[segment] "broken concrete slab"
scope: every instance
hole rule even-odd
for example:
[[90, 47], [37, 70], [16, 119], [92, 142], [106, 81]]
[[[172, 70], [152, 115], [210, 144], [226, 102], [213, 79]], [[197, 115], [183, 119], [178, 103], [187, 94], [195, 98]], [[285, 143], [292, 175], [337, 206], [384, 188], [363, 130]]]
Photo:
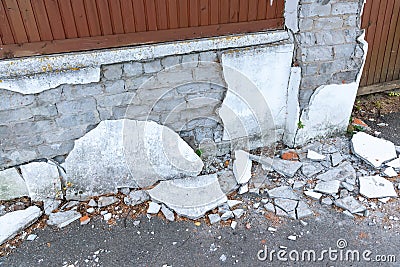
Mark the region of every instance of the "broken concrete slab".
[[97, 207], [98, 206], [97, 202], [93, 199], [90, 199], [88, 203], [88, 206], [93, 207]]
[[331, 155], [331, 163], [333, 167], [335, 167], [339, 165], [344, 159], [340, 152], [336, 152], [332, 154]]
[[319, 153], [310, 149], [308, 149], [307, 154], [307, 158], [313, 161], [321, 161], [326, 159], [326, 156]]
[[229, 200], [228, 199], [227, 204], [229, 207], [229, 208], [233, 208], [238, 205], [242, 203], [243, 203], [243, 201], [237, 200]]
[[233, 165], [233, 172], [235, 176], [236, 180], [238, 184], [243, 184], [248, 183], [251, 177], [251, 174], [252, 162], [249, 158], [249, 154], [246, 152], [242, 150], [238, 150], [236, 151], [235, 152], [235, 159]]
[[127, 197], [126, 196], [127, 200], [126, 199], [125, 204], [135, 206], [133, 205], [137, 205], [141, 204], [150, 199], [150, 197], [146, 191], [144, 190], [138, 190], [136, 191], [131, 191]]
[[296, 219], [296, 214], [294, 210], [292, 211], [287, 212], [280, 208], [276, 206], [275, 207], [275, 211], [276, 211], [275, 213], [277, 216], [290, 218], [292, 219]]
[[227, 198], [220, 188], [216, 173], [210, 175], [206, 175], [166, 181], [162, 181], [152, 189], [147, 191], [152, 199], [165, 204], [167, 206], [173, 210], [179, 215], [192, 219], [197, 219], [203, 216], [208, 211], [213, 209], [226, 202]]
[[217, 223], [221, 221], [221, 216], [220, 218], [219, 214], [209, 214], [208, 216], [210, 223], [210, 224], [214, 224]]
[[333, 202], [331, 198], [329, 197], [325, 197], [321, 199], [321, 204], [330, 206], [331, 204], [332, 206]]
[[293, 189], [301, 189], [306, 183], [303, 181], [295, 181], [292, 186]]
[[113, 196], [105, 197], [107, 196], [101, 196], [100, 198], [99, 196], [98, 202], [98, 204], [97, 202], [99, 208], [105, 207], [113, 204], [119, 202], [119, 199]]
[[272, 203], [268, 203], [264, 205], [264, 208], [268, 211], [275, 213], [275, 207]]
[[161, 207], [162, 206], [155, 202], [150, 202], [149, 205], [147, 212], [149, 214], [156, 214], [160, 211]]
[[307, 177], [309, 178], [319, 173], [324, 170], [324, 167], [320, 164], [322, 163], [314, 162], [304, 162], [301, 168], [302, 173]]
[[281, 187], [274, 188], [270, 190], [267, 191], [270, 198], [282, 198], [286, 199], [299, 200], [299, 197], [293, 190], [290, 186], [279, 186]]
[[333, 181], [322, 181], [318, 182], [314, 189], [314, 191], [326, 194], [331, 194], [329, 195], [335, 194], [338, 192], [340, 185], [340, 181], [336, 180], [331, 180]]
[[58, 208], [61, 203], [61, 200], [51, 199], [47, 198], [43, 200], [43, 206], [44, 212], [46, 215], [50, 215], [50, 213], [51, 213]]
[[78, 212], [74, 210], [70, 210], [68, 211], [53, 213], [52, 212], [49, 216], [49, 220], [48, 218], [47, 223], [49, 225], [57, 226], [58, 228], [62, 228], [77, 220], [83, 216]]
[[296, 209], [296, 215], [297, 219], [300, 219], [314, 215], [313, 211], [312, 211], [306, 203], [302, 201], [299, 201], [298, 205]]
[[293, 177], [297, 171], [301, 168], [302, 164], [303, 163], [295, 161], [283, 160], [278, 158], [274, 158], [272, 164], [272, 169], [284, 176], [289, 177]]
[[393, 183], [386, 179], [377, 175], [375, 176], [369, 176], [359, 177], [360, 193], [363, 196], [369, 198], [376, 198], [393, 197], [397, 197], [397, 194], [394, 188]]
[[353, 136], [351, 142], [353, 151], [356, 155], [368, 163], [376, 168], [381, 166], [383, 162], [396, 158], [397, 156], [394, 144], [391, 142], [383, 139], [377, 138], [363, 132], [359, 132]]
[[304, 191], [304, 194], [309, 197], [313, 199], [318, 200], [322, 197], [322, 194], [314, 191], [315, 190], [306, 190], [308, 191]]
[[163, 204], [162, 203], [161, 210], [161, 211], [167, 220], [172, 221], [176, 220], [175, 219], [175, 217], [174, 212], [169, 209]]
[[240, 186], [238, 190], [238, 193], [239, 195], [244, 194], [250, 191], [249, 190], [248, 184], [244, 184]]
[[73, 185], [67, 192], [67, 198], [84, 198], [88, 196], [99, 195], [113, 192], [117, 192], [117, 188], [125, 187], [134, 188], [150, 186], [159, 180], [174, 179], [198, 175], [202, 169], [203, 163], [190, 146], [173, 131], [167, 127], [163, 126], [151, 121], [141, 121], [122, 119], [123, 120], [103, 121], [94, 129], [81, 138], [75, 141], [75, 146], [66, 159], [63, 165], [68, 175], [68, 179]]
[[244, 215], [245, 212], [244, 209], [236, 209], [232, 211], [235, 217], [235, 218], [239, 219], [240, 218]]
[[317, 176], [316, 179], [323, 181], [327, 181], [336, 180], [343, 181], [349, 179], [350, 179], [354, 180], [356, 177], [356, 173], [355, 169], [351, 166], [351, 164], [347, 162], [344, 162], [337, 167], [331, 169], [324, 173]]
[[366, 208], [352, 196], [346, 196], [348, 197], [338, 199], [334, 201], [334, 204], [337, 206], [354, 214], [355, 213], [365, 212]]
[[218, 173], [218, 180], [222, 191], [226, 194], [228, 194], [236, 190], [239, 186], [236, 181], [235, 177], [232, 171], [228, 170]]
[[225, 211], [221, 216], [221, 220], [225, 221], [234, 217], [234, 213], [233, 212], [229, 210], [230, 211]]
[[42, 213], [40, 209], [36, 206], [31, 206], [26, 209], [10, 212], [0, 217], [0, 245], [17, 235], [20, 231], [31, 225], [33, 223], [40, 217]]
[[395, 169], [400, 169], [400, 158], [397, 158], [389, 162], [388, 162], [384, 164]]
[[389, 167], [384, 170], [384, 174], [389, 177], [396, 177], [398, 175], [396, 171], [395, 171], [393, 167]]
[[25, 182], [18, 172], [15, 168], [10, 168], [3, 171], [0, 171], [0, 200], [11, 200], [17, 198], [19, 198], [25, 196], [29, 196], [29, 193], [26, 185]]
[[294, 211], [296, 208], [298, 204], [298, 202], [297, 200], [285, 199], [278, 198], [274, 200], [274, 204], [278, 207], [285, 211], [286, 212]]
[[23, 179], [24, 179], [29, 192], [29, 195], [33, 201], [41, 201], [47, 198], [56, 198], [60, 196], [61, 192], [61, 183], [60, 176], [58, 171], [58, 167], [53, 163], [39, 162], [33, 162], [28, 164], [20, 166], [22, 174]]

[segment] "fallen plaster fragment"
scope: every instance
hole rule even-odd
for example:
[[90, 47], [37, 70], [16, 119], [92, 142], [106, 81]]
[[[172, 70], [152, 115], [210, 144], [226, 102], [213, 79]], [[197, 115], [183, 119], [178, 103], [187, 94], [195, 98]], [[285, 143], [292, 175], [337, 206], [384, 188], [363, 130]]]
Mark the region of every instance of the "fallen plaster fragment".
[[225, 211], [221, 216], [221, 220], [225, 221], [234, 217], [234, 213], [233, 212], [229, 210], [230, 211]]
[[257, 162], [262, 165], [263, 170], [268, 171], [272, 171], [273, 159], [268, 157], [262, 156], [258, 156], [250, 154], [249, 153], [249, 158], [252, 160]]
[[17, 235], [20, 231], [31, 225], [33, 223], [40, 217], [42, 213], [40, 209], [36, 206], [31, 206], [24, 210], [20, 210], [12, 212], [7, 213], [0, 217], [0, 245]]
[[275, 205], [280, 208], [286, 212], [294, 211], [296, 208], [298, 204], [298, 200], [284, 199], [277, 198], [274, 202]]
[[293, 184], [292, 188], [295, 189], [299, 189], [303, 188], [306, 183], [307, 182], [301, 181], [295, 181]]
[[43, 206], [44, 212], [46, 215], [50, 215], [50, 213], [51, 213], [58, 208], [61, 203], [61, 200], [52, 199], [48, 198], [47, 198], [43, 200]]
[[150, 198], [148, 194], [145, 190], [136, 190], [138, 191], [133, 191], [129, 193], [130, 194], [126, 197], [127, 199], [127, 200], [125, 204], [135, 206], [133, 205], [138, 205], [143, 203], [144, 202], [149, 200]]
[[74, 210], [70, 210], [68, 211], [53, 213], [52, 212], [49, 216], [49, 219], [47, 220], [47, 224], [57, 226], [58, 228], [62, 228], [77, 220], [83, 216], [78, 212]]
[[235, 217], [235, 218], [239, 219], [240, 218], [244, 215], [245, 212], [244, 209], [236, 209], [232, 211]]
[[287, 212], [280, 208], [276, 206], [275, 207], [276, 215], [281, 217], [285, 217], [293, 219], [296, 219], [296, 216], [295, 211], [291, 211]]
[[67, 175], [67, 179], [74, 185], [67, 192], [67, 198], [84, 198], [95, 195], [117, 192], [117, 188], [124, 187], [148, 187], [159, 180], [174, 179], [182, 177], [198, 175], [202, 169], [203, 163], [190, 146], [173, 131], [166, 127], [151, 121], [139, 121], [123, 119], [122, 120], [102, 121], [97, 127], [75, 142], [75, 146], [66, 159], [64, 165]]
[[392, 168], [394, 167], [389, 167], [384, 170], [384, 174], [389, 177], [396, 177], [398, 176], [397, 172]]
[[236, 181], [235, 177], [232, 171], [228, 170], [226, 171], [221, 172], [223, 173], [218, 173], [218, 180], [222, 191], [226, 194], [228, 194], [235, 191], [239, 186]]
[[179, 215], [192, 219], [197, 219], [203, 216], [206, 212], [215, 208], [227, 201], [226, 195], [221, 191], [216, 174], [209, 175], [206, 175], [166, 181], [162, 181], [152, 189], [148, 190], [150, 197], [155, 201], [163, 203], [174, 211]]
[[377, 176], [369, 176], [359, 177], [360, 190], [360, 194], [365, 197], [370, 198], [376, 198], [393, 197], [397, 197], [397, 194], [392, 183], [388, 180], [382, 177], [375, 175]]
[[20, 166], [22, 174], [29, 192], [30, 198], [34, 201], [41, 201], [47, 198], [57, 198], [61, 192], [61, 184], [59, 172], [57, 166], [51, 163], [41, 162], [33, 162], [28, 164]]
[[154, 202], [150, 202], [149, 205], [147, 212], [149, 214], [156, 214], [160, 211], [161, 207], [161, 205], [158, 205], [160, 204]]
[[228, 200], [227, 203], [229, 207], [229, 208], [233, 208], [238, 205], [244, 202], [240, 201], [241, 200]]
[[29, 196], [28, 190], [24, 181], [15, 168], [11, 168], [3, 171], [0, 171], [0, 200], [11, 200], [17, 198], [19, 198], [25, 196]]
[[244, 194], [250, 191], [249, 190], [248, 184], [244, 184], [240, 186], [238, 192], [239, 195]]
[[98, 206], [97, 202], [93, 199], [90, 199], [89, 203], [88, 201], [88, 206], [93, 207], [97, 207]]
[[246, 184], [250, 180], [251, 176], [252, 161], [249, 158], [249, 154], [246, 152], [242, 150], [239, 150], [235, 151], [235, 159], [233, 165], [233, 172], [235, 176], [236, 180], [238, 184]]
[[99, 196], [98, 203], [98, 207], [100, 208], [108, 206], [113, 204], [119, 202], [119, 199], [113, 196], [106, 197], [102, 196], [100, 198]]
[[383, 203], [387, 203], [391, 198], [389, 197], [385, 197], [383, 198], [379, 198], [378, 200]]
[[330, 181], [322, 181], [318, 182], [314, 189], [314, 191], [326, 194], [331, 194], [329, 195], [335, 194], [338, 192], [340, 185], [340, 181], [336, 180], [332, 180]]
[[268, 211], [275, 213], [275, 207], [272, 203], [268, 203], [264, 205], [264, 208]]
[[382, 139], [374, 137], [363, 132], [359, 132], [353, 136], [351, 141], [352, 145], [353, 152], [359, 157], [376, 168], [381, 166], [383, 162], [396, 158], [397, 156], [394, 144], [392, 142]]
[[350, 212], [348, 210], [344, 210], [343, 213], [343, 214], [347, 216], [347, 217], [354, 218], [354, 215]]
[[317, 176], [316, 179], [318, 180], [325, 181], [338, 180], [340, 181], [355, 180], [356, 176], [356, 172], [354, 168], [352, 167], [350, 163], [346, 162], [345, 162], [336, 167], [331, 169], [324, 173]]
[[220, 218], [219, 214], [209, 214], [208, 216], [210, 223], [211, 224], [215, 224], [221, 221], [221, 216]]
[[111, 213], [107, 213], [103, 215], [103, 220], [106, 221], [110, 220], [112, 218], [112, 214]]
[[304, 162], [301, 168], [301, 170], [304, 175], [309, 178], [319, 173], [324, 170], [324, 167], [320, 164], [322, 163], [314, 162]]
[[313, 161], [321, 161], [326, 159], [326, 156], [318, 153], [312, 150], [308, 149], [307, 154], [307, 158]]
[[299, 200], [299, 196], [295, 193], [291, 187], [287, 186], [281, 186], [267, 191], [270, 198], [282, 198], [286, 199]]
[[331, 198], [329, 197], [323, 197], [325, 198], [321, 199], [321, 204], [330, 206], [331, 204], [332, 206], [333, 202]]
[[232, 221], [230, 227], [234, 230], [236, 227], [238, 223], [236, 221]]
[[276, 157], [273, 161], [272, 166], [273, 169], [277, 172], [284, 176], [289, 177], [293, 177], [298, 170], [299, 170], [302, 165], [302, 162], [284, 160], [277, 158]]
[[314, 191], [312, 190], [306, 190], [308, 191], [304, 191], [304, 194], [309, 197], [313, 199], [318, 200], [322, 197], [322, 194]]
[[351, 196], [346, 196], [348, 197], [338, 199], [334, 201], [334, 204], [337, 206], [354, 214], [355, 213], [361, 213], [365, 211], [367, 209], [362, 204], [358, 202], [355, 198]]
[[400, 169], [400, 158], [396, 158], [398, 159], [395, 159], [387, 163], [384, 164], [395, 169]]
[[313, 214], [313, 212], [305, 202], [301, 201], [300, 200], [296, 209], [296, 213], [297, 219], [300, 219], [314, 215]]
[[339, 165], [344, 159], [340, 152], [336, 152], [331, 155], [331, 162], [333, 167], [335, 167]]
[[[288, 90], [287, 109], [287, 115], [285, 129], [285, 133], [283, 137], [283, 141], [286, 145], [290, 147], [294, 147], [295, 143], [295, 138], [298, 127], [299, 118], [300, 114], [300, 107], [298, 99], [300, 83], [301, 81], [301, 67], [292, 67], [291, 69], [289, 82], [287, 92]], [[292, 1], [285, 1], [288, 2], [294, 2]]]
[[172, 221], [176, 220], [175, 219], [175, 217], [174, 213], [163, 204], [162, 203], [161, 211], [167, 220]]

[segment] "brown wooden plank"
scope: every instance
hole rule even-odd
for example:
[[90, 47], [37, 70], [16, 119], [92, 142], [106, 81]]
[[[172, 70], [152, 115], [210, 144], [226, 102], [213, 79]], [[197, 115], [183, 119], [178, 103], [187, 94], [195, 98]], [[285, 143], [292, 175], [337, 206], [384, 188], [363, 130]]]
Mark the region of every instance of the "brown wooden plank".
[[189, 26], [191, 27], [195, 27], [199, 26], [199, 12], [200, 14], [199, 5], [199, 0], [190, 0], [189, 3]]
[[116, 34], [120, 34], [124, 33], [124, 28], [123, 24], [122, 17], [120, 2], [119, 0], [109, 0], [108, 2], [109, 4], [111, 19], [113, 29], [113, 33]]
[[138, 32], [146, 31], [146, 18], [145, 7], [143, 1], [144, 0], [133, 0], [133, 4], [135, 23], [135, 30]]
[[210, 10], [209, 1], [207, 0], [200, 0], [200, 20], [200, 26], [203, 26], [210, 25]]
[[83, 0], [71, 0], [71, 4], [73, 12], [76, 25], [77, 33], [78, 33], [78, 37], [86, 37], [90, 36], [90, 35], [87, 18], [84, 5]]
[[387, 91], [398, 89], [400, 89], [400, 80], [396, 80], [394, 81], [386, 82], [363, 87], [359, 87], [357, 94], [358, 96]]
[[109, 35], [113, 34], [113, 29], [111, 21], [110, 12], [110, 10], [108, 4], [108, 0], [97, 0], [96, 3], [98, 13], [99, 17], [100, 25], [102, 33], [102, 35]]
[[380, 18], [384, 21], [382, 29], [382, 35], [379, 43], [379, 47], [377, 47], [378, 51], [378, 57], [376, 65], [377, 70], [375, 72], [373, 83], [375, 84], [380, 82], [384, 82], [385, 81], [381, 81], [380, 77], [384, 71], [383, 67], [383, 63], [385, 56], [386, 47], [388, 43], [388, 38], [390, 27], [390, 23], [392, 16], [393, 12], [394, 0], [386, 0], [386, 7], [385, 14], [383, 18]]
[[0, 33], [0, 45], [4, 44], [3, 43], [3, 41], [1, 35], [1, 30]]
[[239, 22], [243, 22], [248, 21], [249, 2], [248, 0], [239, 0]]
[[58, 2], [64, 28], [66, 38], [68, 39], [70, 38], [74, 38], [78, 37], [73, 10], [72, 7], [70, 0], [62, 0]]
[[30, 3], [30, 0], [17, 0], [20, 11], [22, 17], [26, 32], [29, 42], [35, 42], [40, 41], [40, 37], [35, 18], [32, 7]]
[[13, 33], [14, 39], [17, 43], [24, 43], [28, 42], [28, 38], [26, 32], [21, 15], [19, 9], [18, 4], [16, 0], [4, 0], [4, 5], [12, 33]]
[[[365, 38], [367, 41], [368, 43], [369, 39], [368, 39], [370, 31], [368, 30], [367, 30], [369, 26], [370, 14], [371, 16], [372, 3], [371, 1], [367, 1], [365, 4], [362, 17], [361, 24], [361, 28], [366, 30], [366, 33]], [[362, 78], [361, 76], [360, 86], [366, 86], [367, 82], [367, 64], [365, 64], [363, 71]], [[370, 47], [367, 54], [366, 63], [370, 60]]]
[[257, 20], [264, 20], [266, 17], [267, 6], [267, 2], [269, 2], [269, 0], [259, 0], [258, 5], [258, 9]]
[[220, 4], [221, 1], [219, 0], [210, 0], [209, 7], [210, 5], [210, 23], [211, 25], [215, 25], [219, 23]]
[[258, 0], [249, 0], [248, 18], [248, 21], [253, 21], [257, 19], [258, 9]]
[[178, 9], [177, 0], [167, 0], [168, 12], [169, 24], [169, 28], [174, 29], [179, 27], [178, 14]]
[[134, 11], [133, 13], [132, 1], [130, 0], [120, 0], [122, 17], [123, 23], [124, 32], [127, 33], [131, 33], [136, 31], [135, 28]]
[[273, 0], [277, 2], [276, 5], [276, 16], [277, 18], [281, 18], [284, 17], [285, 1], [283, 0]]
[[2, 1], [0, 1], [0, 33], [2, 40], [3, 43], [6, 44], [13, 44], [15, 43], [14, 39], [13, 34], [10, 27]]
[[27, 43], [20, 45], [13, 44], [9, 45], [3, 45], [3, 50], [0, 51], [0, 58], [10, 57], [8, 56], [18, 57], [59, 53], [63, 52], [80, 51], [115, 47], [130, 46], [136, 44], [154, 43], [161, 42], [190, 39], [203, 37], [227, 35], [241, 33], [261, 31], [276, 29], [283, 29], [283, 24], [284, 20], [281, 18], [279, 19], [256, 21], [250, 24], [246, 22], [218, 25], [211, 25], [198, 27], [188, 28], [172, 29], [160, 31], [155, 34], [152, 32], [140, 32], [124, 34], [82, 38], [59, 40], [31, 43]]
[[53, 40], [53, 36], [48, 17], [46, 7], [43, 1], [31, 1], [31, 3], [36, 20], [38, 29], [39, 30], [40, 38], [43, 41], [48, 41]]
[[267, 2], [267, 6], [266, 19], [270, 19], [278, 17], [276, 16], [277, 6], [277, 0], [273, 0], [271, 4], [271, 1], [269, 0]]
[[378, 58], [379, 56], [378, 51], [379, 53], [379, 47], [381, 40], [383, 27], [384, 25], [384, 21], [383, 19], [385, 15], [386, 7], [386, 1], [380, 1], [380, 3], [378, 15], [377, 19], [376, 30], [373, 43], [372, 44], [371, 63], [369, 72], [368, 79], [368, 84], [373, 84], [374, 82], [375, 73], [376, 71], [380, 72], [380, 70], [378, 66], [377, 65]]
[[102, 35], [102, 34], [99, 17], [96, 2], [96, 0], [84, 0], [84, 2], [86, 13], [87, 20], [90, 36], [98, 36]]
[[389, 27], [388, 34], [385, 51], [384, 58], [382, 65], [382, 69], [380, 77], [380, 82], [384, 82], [388, 81], [387, 78], [390, 59], [394, 56], [394, 47], [393, 43], [395, 38], [396, 30], [396, 25], [398, 17], [400, 13], [400, 1], [390, 0], [389, 0], [393, 5], [391, 11], [392, 9], [392, 15], [389, 22], [388, 21]]
[[184, 28], [189, 27], [189, 0], [178, 0], [178, 6], [179, 26], [180, 28]]
[[163, 30], [168, 29], [168, 12], [166, 2], [165, 0], [156, 0], [155, 2], [156, 6], [157, 22], [157, 27], [159, 30]]
[[238, 22], [239, 20], [239, 0], [231, 0], [230, 3], [230, 9], [229, 7], [230, 15], [229, 22], [231, 23]]
[[230, 0], [220, 0], [220, 17], [219, 22], [223, 24], [229, 23], [230, 9]]
[[54, 40], [58, 40], [65, 39], [65, 34], [64, 29], [62, 24], [62, 20], [57, 0], [44, 0], [50, 25], [53, 37]]
[[153, 31], [157, 30], [157, 23], [155, 1], [153, 0], [145, 0], [144, 3], [145, 3], [146, 15], [146, 20], [147, 30], [149, 31]]
[[396, 26], [395, 35], [393, 39], [393, 46], [391, 52], [391, 56], [388, 67], [388, 72], [386, 80], [388, 81], [392, 81], [396, 75], [395, 71], [396, 67], [396, 60], [400, 55], [399, 48], [400, 50], [400, 13], [397, 18]]
[[396, 80], [400, 79], [400, 51], [399, 53], [400, 47], [400, 42], [398, 42], [397, 54], [396, 61], [394, 67], [393, 75], [392, 80]]

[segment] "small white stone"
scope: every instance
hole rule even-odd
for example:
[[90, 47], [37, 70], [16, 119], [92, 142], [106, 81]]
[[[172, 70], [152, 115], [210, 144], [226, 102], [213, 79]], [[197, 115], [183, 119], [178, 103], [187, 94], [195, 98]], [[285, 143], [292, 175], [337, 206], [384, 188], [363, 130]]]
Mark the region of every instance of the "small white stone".
[[245, 212], [244, 213], [244, 209], [236, 209], [232, 211], [236, 219], [237, 217], [238, 219], [242, 217], [243, 216]]
[[89, 203], [88, 201], [88, 206], [93, 207], [97, 207], [97, 203], [94, 199], [90, 199]]
[[300, 220], [300, 222], [303, 226], [307, 226], [308, 224], [308, 223], [302, 220]]
[[396, 177], [398, 175], [397, 172], [392, 168], [394, 167], [389, 167], [384, 170], [384, 174], [389, 177]]
[[246, 152], [242, 150], [237, 150], [239, 151], [235, 151], [235, 160], [233, 164], [233, 172], [235, 176], [236, 180], [238, 184], [247, 184], [251, 177], [251, 172], [252, 162], [249, 158], [249, 154]]
[[386, 165], [395, 169], [400, 169], [400, 158], [396, 158], [398, 159], [395, 159], [385, 164]]
[[238, 191], [238, 194], [243, 194], [248, 192], [249, 191], [248, 184], [245, 184], [241, 186], [240, 187]]
[[318, 153], [312, 150], [308, 149], [307, 154], [307, 158], [312, 160], [315, 161], [321, 161], [326, 159], [326, 156]]
[[298, 238], [294, 235], [290, 235], [289, 237], [288, 235], [288, 239], [294, 241], [298, 240], [296, 239]]
[[259, 202], [257, 202], [253, 204], [253, 208], [256, 209], [258, 209], [261, 203]]
[[28, 241], [34, 241], [37, 237], [38, 236], [34, 234], [30, 234], [26, 239]]
[[221, 260], [219, 261], [225, 262], [227, 258], [224, 254], [222, 254], [219, 259]]
[[106, 221], [110, 220], [112, 218], [112, 214], [111, 213], [107, 213], [103, 215], [103, 219]]
[[228, 200], [227, 203], [230, 208], [232, 208], [244, 202], [237, 200]]
[[393, 197], [397, 197], [397, 194], [392, 183], [388, 180], [382, 177], [375, 175], [377, 176], [369, 176], [359, 177], [360, 190], [360, 194], [368, 198], [376, 198]]
[[150, 202], [149, 205], [149, 207], [147, 211], [148, 214], [156, 214], [160, 211], [161, 207], [162, 206], [154, 202]]
[[390, 199], [390, 197], [385, 197], [383, 198], [379, 198], [378, 200], [383, 203], [387, 203]]
[[238, 223], [236, 221], [232, 221], [230, 226], [231, 226], [232, 229], [235, 229]]
[[312, 190], [307, 190], [309, 191], [304, 191], [304, 194], [309, 197], [314, 199], [319, 200], [322, 196], [322, 194], [314, 191]]
[[266, 229], [270, 232], [276, 232], [277, 230], [277, 229], [273, 227], [269, 227]]

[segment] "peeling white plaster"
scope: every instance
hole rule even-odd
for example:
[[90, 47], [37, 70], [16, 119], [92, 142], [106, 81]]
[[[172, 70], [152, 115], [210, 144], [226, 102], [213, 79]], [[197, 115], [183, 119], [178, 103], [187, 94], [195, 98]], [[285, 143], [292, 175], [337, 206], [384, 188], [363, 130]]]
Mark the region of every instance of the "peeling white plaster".
[[46, 90], [57, 87], [62, 84], [86, 84], [94, 82], [98, 82], [100, 79], [100, 67], [91, 67], [87, 68], [83, 68], [79, 69], [35, 74], [30, 76], [26, 76], [12, 77], [0, 80], [0, 88], [23, 94], [32, 94], [39, 93]]
[[363, 63], [357, 76], [356, 81], [348, 84], [334, 84], [321, 86], [312, 94], [308, 107], [303, 112], [300, 118], [300, 120], [304, 127], [298, 130], [295, 142], [296, 145], [301, 145], [305, 143], [309, 140], [317, 137], [321, 137], [340, 132], [341, 133], [346, 131], [359, 85], [365, 62], [368, 49], [368, 43], [364, 40], [365, 34], [364, 32], [358, 39], [362, 46], [364, 52], [363, 59]]
[[285, 10], [284, 14], [285, 22], [285, 26], [294, 33], [296, 33], [299, 31], [298, 22], [298, 8], [299, 0], [286, 0], [285, 3]]
[[[222, 54], [222, 62], [224, 78], [228, 86], [228, 91], [221, 108], [219, 114], [224, 124], [224, 140], [230, 140], [257, 135], [261, 135], [263, 140], [271, 140], [265, 137], [275, 135], [275, 129], [284, 129], [286, 122], [287, 89], [289, 80], [294, 44], [281, 44], [276, 46], [272, 46], [228, 51]], [[268, 144], [269, 141], [265, 141], [264, 145]]]
[[294, 146], [295, 138], [297, 130], [297, 126], [299, 121], [300, 107], [298, 99], [300, 83], [301, 81], [301, 67], [292, 67], [291, 70], [289, 82], [288, 86], [287, 109], [287, 115], [284, 135], [283, 138], [284, 143], [292, 148]]
[[183, 41], [178, 41], [156, 44], [101, 50], [85, 52], [60, 54], [56, 55], [42, 56], [5, 60], [0, 60], [0, 79], [8, 78], [12, 76], [16, 76], [31, 75], [46, 72], [51, 68], [52, 71], [68, 70], [74, 68], [96, 67], [102, 65], [122, 62], [147, 60], [172, 55], [186, 54], [196, 52], [253, 46], [278, 42], [289, 38], [288, 32], [282, 31], [265, 32], [228, 36], [224, 36]]

